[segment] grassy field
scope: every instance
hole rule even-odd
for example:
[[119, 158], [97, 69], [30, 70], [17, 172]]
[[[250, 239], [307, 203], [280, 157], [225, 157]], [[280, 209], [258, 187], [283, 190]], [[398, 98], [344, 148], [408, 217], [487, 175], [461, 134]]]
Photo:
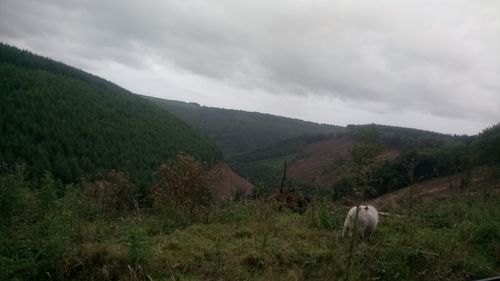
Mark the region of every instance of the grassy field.
[[109, 212], [97, 201], [90, 200], [77, 188], [68, 188], [62, 198], [52, 199], [43, 188], [35, 194], [12, 176], [1, 179], [4, 209], [0, 233], [0, 280], [7, 280], [415, 280], [468, 280], [500, 275], [500, 199], [499, 195], [459, 194], [441, 201], [416, 204], [413, 217], [408, 217], [405, 210], [383, 210], [403, 216], [382, 216], [376, 233], [371, 241], [357, 241], [348, 267], [350, 239], [341, 239], [342, 224], [349, 206], [318, 200], [303, 215], [279, 210], [276, 204], [265, 201], [230, 202], [203, 210], [192, 216], [183, 216], [176, 212], [151, 209], [115, 212]]
[[144, 229], [144, 237], [150, 246], [149, 253], [144, 256], [143, 267], [153, 279], [164, 280], [368, 280], [461, 280], [491, 276], [500, 273], [500, 212], [493, 207], [499, 203], [498, 198], [490, 198], [484, 201], [476, 198], [456, 198], [446, 202], [418, 206], [418, 214], [410, 219], [398, 217], [383, 218], [377, 233], [371, 241], [356, 241], [350, 270], [348, 266], [349, 240], [341, 240], [341, 226], [347, 209], [339, 206], [335, 211], [328, 203], [317, 203], [305, 215], [277, 212], [270, 206], [257, 202], [234, 204], [218, 210], [212, 215], [207, 224], [197, 224], [165, 234]]

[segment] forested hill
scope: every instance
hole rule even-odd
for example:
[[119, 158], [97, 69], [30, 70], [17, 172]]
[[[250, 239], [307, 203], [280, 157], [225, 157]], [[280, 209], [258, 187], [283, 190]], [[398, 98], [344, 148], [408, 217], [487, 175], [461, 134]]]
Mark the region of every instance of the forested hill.
[[240, 154], [246, 153], [276, 144], [283, 141], [307, 134], [311, 135], [337, 132], [344, 131], [343, 127], [317, 123], [267, 114], [202, 106], [195, 103], [188, 103], [149, 97], [145, 97], [166, 108], [187, 123], [203, 132], [216, 141], [222, 148], [227, 156], [231, 157]]
[[163, 162], [171, 158], [180, 151], [184, 151], [203, 161], [214, 162], [222, 156], [216, 145], [163, 108], [143, 98], [100, 78], [64, 64], [0, 43], [0, 163], [4, 165], [23, 164], [31, 176], [38, 178], [46, 171], [52, 172], [55, 177], [66, 183], [76, 181], [82, 178], [92, 178], [111, 169], [128, 172], [134, 182], [143, 186], [150, 182], [153, 172]]
[[[484, 165], [493, 165], [500, 163], [500, 124], [485, 129], [481, 134], [474, 136], [468, 136], [448, 135], [415, 129], [381, 125], [372, 124], [368, 125], [348, 125], [343, 132], [339, 133], [311, 136], [303, 136], [285, 141], [269, 147], [233, 157], [231, 164], [237, 172], [255, 184], [261, 183], [275, 187], [279, 185], [282, 178], [284, 161], [288, 162], [288, 177], [296, 184], [310, 191], [319, 187], [325, 190], [335, 191], [337, 194], [349, 187], [353, 177], [355, 163], [353, 157], [356, 150], [372, 148], [377, 155], [374, 161], [373, 180], [371, 186], [380, 194], [400, 188], [406, 185], [406, 181], [404, 177], [406, 163], [413, 161], [419, 164], [415, 173], [420, 180], [467, 171], [474, 167]], [[368, 150], [363, 153], [369, 155]]]

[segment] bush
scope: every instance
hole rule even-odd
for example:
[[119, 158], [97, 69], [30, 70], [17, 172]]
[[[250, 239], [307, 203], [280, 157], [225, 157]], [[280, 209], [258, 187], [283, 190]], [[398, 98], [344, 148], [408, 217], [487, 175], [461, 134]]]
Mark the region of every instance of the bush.
[[212, 175], [198, 162], [192, 157], [184, 153], [178, 153], [176, 159], [160, 166], [157, 176], [157, 180], [154, 186], [152, 195], [154, 208], [158, 210], [167, 210], [181, 216], [186, 216], [191, 219], [197, 211], [198, 213], [210, 205], [211, 199], [210, 187], [213, 181]]
[[87, 195], [94, 199], [98, 202], [102, 204], [106, 213], [113, 213], [128, 210], [133, 207], [133, 196], [135, 188], [129, 180], [127, 174], [113, 170], [111, 170], [106, 176], [105, 178], [90, 185], [87, 189]]

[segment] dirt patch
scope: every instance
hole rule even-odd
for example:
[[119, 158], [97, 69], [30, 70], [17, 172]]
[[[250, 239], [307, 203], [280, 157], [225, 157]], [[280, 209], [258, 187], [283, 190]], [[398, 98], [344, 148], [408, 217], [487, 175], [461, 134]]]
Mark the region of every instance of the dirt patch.
[[251, 195], [254, 188], [254, 186], [246, 180], [238, 175], [232, 170], [228, 164], [224, 163], [220, 163], [212, 167], [211, 171], [214, 175], [214, 185], [212, 190], [212, 194], [215, 200], [219, 201], [230, 198], [238, 197], [240, 196], [245, 197]]
[[333, 138], [331, 139], [325, 140], [308, 145], [304, 151], [304, 157], [290, 165], [288, 174], [290, 178], [301, 183], [317, 185], [321, 187], [328, 187], [333, 185], [339, 177], [339, 173], [341, 162], [347, 158], [348, 150], [353, 143], [351, 139], [345, 138]]
[[[449, 179], [448, 175], [443, 177], [428, 180], [414, 185], [413, 190], [413, 196], [414, 200], [419, 201], [437, 200], [445, 198], [457, 193], [457, 191], [450, 188]], [[495, 168], [488, 166], [482, 166], [472, 170], [471, 181], [466, 192], [500, 192], [500, 181], [495, 176]], [[377, 206], [384, 207], [398, 208], [402, 206], [407, 206], [410, 194], [410, 187], [406, 187], [396, 191], [383, 195], [371, 201], [371, 203]]]
[[[289, 178], [294, 180], [300, 183], [318, 186], [321, 188], [331, 188], [342, 176], [345, 172], [345, 164], [349, 158], [349, 150], [355, 141], [348, 137], [337, 138], [337, 137], [313, 143], [307, 146], [304, 151], [304, 157], [290, 164], [288, 174]], [[377, 159], [381, 161], [390, 160], [395, 158], [399, 155], [399, 151], [392, 149], [384, 149]]]

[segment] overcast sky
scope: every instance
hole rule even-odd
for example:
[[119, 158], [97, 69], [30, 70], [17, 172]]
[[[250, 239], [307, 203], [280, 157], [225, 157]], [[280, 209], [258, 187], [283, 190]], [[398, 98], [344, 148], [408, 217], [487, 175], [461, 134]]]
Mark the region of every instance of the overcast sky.
[[336, 125], [375, 123], [412, 127], [447, 133], [472, 134], [500, 121], [500, 0], [343, 0], [331, 1], [299, 0], [246, 0], [181, 0], [171, 1], [89, 0], [85, 1], [61, 0], [0, 0], [0, 41], [56, 59], [103, 77], [136, 93], [171, 99], [196, 102], [203, 105], [263, 112]]

